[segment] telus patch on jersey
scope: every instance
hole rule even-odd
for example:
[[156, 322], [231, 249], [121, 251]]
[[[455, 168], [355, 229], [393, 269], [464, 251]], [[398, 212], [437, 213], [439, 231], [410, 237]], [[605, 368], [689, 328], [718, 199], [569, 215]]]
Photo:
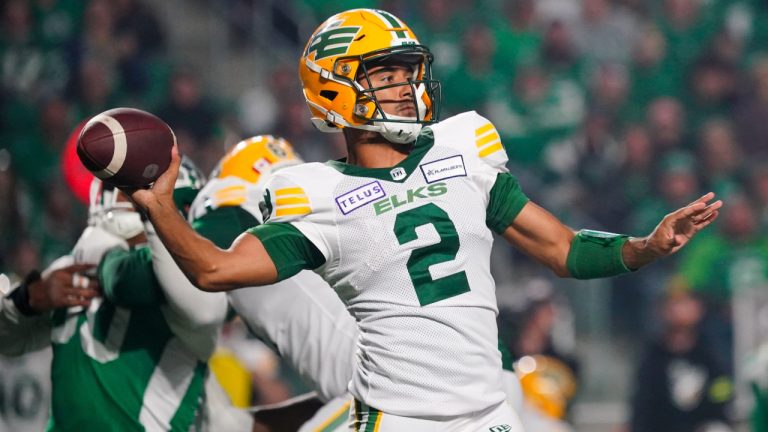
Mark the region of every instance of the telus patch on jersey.
[[386, 193], [378, 181], [375, 181], [370, 183], [366, 184], [335, 198], [337, 205], [343, 214], [346, 215], [353, 211], [370, 203], [386, 196]]
[[465, 176], [467, 175], [462, 155], [453, 156], [420, 165], [421, 170], [427, 183], [432, 183], [449, 178]]

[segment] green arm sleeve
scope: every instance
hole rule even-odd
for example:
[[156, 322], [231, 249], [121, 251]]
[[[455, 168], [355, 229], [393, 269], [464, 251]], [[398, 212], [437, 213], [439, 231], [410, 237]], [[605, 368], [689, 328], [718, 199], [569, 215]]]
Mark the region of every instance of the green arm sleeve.
[[259, 238], [276, 266], [278, 274], [278, 280], [286, 279], [305, 269], [314, 269], [325, 263], [325, 258], [315, 245], [290, 223], [269, 223], [252, 228], [248, 232]]
[[117, 305], [125, 307], [135, 307], [155, 305], [161, 304], [164, 300], [161, 287], [154, 274], [150, 249], [146, 246], [128, 251], [122, 250], [114, 250], [106, 254], [98, 267], [97, 274], [105, 297]]
[[238, 236], [251, 227], [258, 225], [257, 219], [248, 212], [240, 207], [232, 206], [227, 207], [221, 207], [209, 212], [202, 217], [193, 222], [192, 226], [198, 233], [214, 242], [218, 247], [226, 249], [230, 247], [232, 243]]
[[590, 230], [580, 230], [573, 238], [569, 251], [566, 264], [571, 276], [577, 279], [588, 279], [608, 277], [622, 274], [632, 271], [623, 263], [622, 248], [628, 239], [626, 235]]
[[512, 223], [529, 199], [522, 191], [516, 178], [508, 173], [501, 173], [497, 175], [495, 183], [490, 192], [490, 197], [486, 215], [486, 225], [495, 232], [500, 234]]

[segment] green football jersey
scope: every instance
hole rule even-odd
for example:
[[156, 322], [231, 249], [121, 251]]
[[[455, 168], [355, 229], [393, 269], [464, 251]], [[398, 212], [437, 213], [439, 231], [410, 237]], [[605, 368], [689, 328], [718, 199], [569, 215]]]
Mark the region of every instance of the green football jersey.
[[197, 408], [200, 404], [206, 367], [172, 332], [163, 313], [163, 292], [154, 276], [149, 249], [145, 247], [128, 251], [112, 251], [105, 256], [98, 270], [104, 296], [93, 301], [87, 310], [70, 309], [56, 311], [53, 316], [52, 408], [48, 431], [189, 431], [194, 421]]

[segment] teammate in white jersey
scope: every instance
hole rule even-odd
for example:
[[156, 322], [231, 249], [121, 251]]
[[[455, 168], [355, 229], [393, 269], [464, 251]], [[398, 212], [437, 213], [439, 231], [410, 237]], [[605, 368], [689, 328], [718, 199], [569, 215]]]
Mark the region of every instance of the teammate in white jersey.
[[431, 76], [432, 55], [401, 20], [382, 10], [355, 9], [332, 16], [313, 33], [298, 64], [304, 92], [316, 126], [325, 131], [342, 130], [349, 152], [345, 161], [306, 164], [279, 171], [267, 187], [268, 222], [241, 235], [229, 249], [221, 249], [189, 228], [172, 205], [171, 192], [178, 161], [175, 148], [172, 164], [150, 190], [132, 191], [134, 201], [145, 210], [171, 254], [194, 284], [206, 291], [223, 291], [245, 286], [270, 284], [311, 268], [329, 282], [358, 322], [360, 331], [356, 369], [349, 389], [355, 398], [349, 421], [358, 430], [484, 431], [520, 430], [518, 418], [505, 402], [500, 382], [502, 360], [497, 347], [495, 286], [488, 267], [493, 230], [562, 277], [589, 278], [610, 276], [630, 271], [676, 251], [716, 218], [722, 203], [711, 193], [666, 216], [649, 236], [640, 238], [585, 230], [576, 232], [524, 196], [516, 179], [506, 170], [507, 157], [492, 123], [471, 111], [437, 123], [439, 85]]

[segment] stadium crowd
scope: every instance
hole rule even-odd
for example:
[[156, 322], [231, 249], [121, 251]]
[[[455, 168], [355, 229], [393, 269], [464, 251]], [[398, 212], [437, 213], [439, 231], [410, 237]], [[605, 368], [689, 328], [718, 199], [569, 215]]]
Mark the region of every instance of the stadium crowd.
[[[665, 335], [676, 311], [691, 311], [666, 305], [688, 295], [702, 306], [701, 317], [692, 319], [710, 348], [716, 376], [734, 374], [731, 298], [739, 289], [765, 285], [768, 273], [768, 2], [760, 0], [536, 0], [300, 1], [289, 4], [291, 13], [274, 20], [275, 27], [300, 17], [315, 24], [334, 13], [352, 7], [380, 7], [404, 19], [435, 55], [434, 74], [444, 86], [441, 119], [473, 107], [495, 122], [510, 158], [509, 168], [529, 195], [570, 225], [639, 235], [649, 232], [662, 216], [713, 189], [727, 203], [718, 222], [683, 251], [654, 268], [611, 280], [615, 325], [635, 340], [650, 339], [656, 330]], [[215, 86], [169, 52], [168, 28], [147, 0], [2, 0], [0, 43], [0, 270], [19, 278], [71, 250], [85, 224], [87, 204], [79, 201], [62, 179], [61, 155], [71, 132], [83, 119], [115, 106], [132, 106], [152, 111], [172, 126], [182, 150], [207, 172], [222, 155], [230, 136], [245, 137], [259, 132], [284, 136], [308, 162], [338, 157], [343, 142], [338, 135], [319, 134], [312, 129], [293, 63], [275, 61], [264, 81], [272, 93], [256, 100], [221, 100]], [[232, 40], [240, 44], [252, 43], [247, 21], [259, 1], [230, 0], [217, 3], [226, 5]], [[501, 250], [501, 257], [512, 260], [515, 274], [552, 279], [513, 250]], [[242, 120], [245, 112], [261, 115], [258, 131]], [[729, 402], [732, 393], [721, 387], [715, 404]], [[499, 285], [516, 285], [503, 271], [497, 275]], [[663, 430], [646, 425], [633, 424], [633, 430]], [[289, 35], [287, 40], [305, 41], [306, 35]], [[655, 306], [664, 299], [663, 321]], [[647, 410], [638, 396], [635, 408]], [[297, 41], [293, 59], [302, 48]]]

